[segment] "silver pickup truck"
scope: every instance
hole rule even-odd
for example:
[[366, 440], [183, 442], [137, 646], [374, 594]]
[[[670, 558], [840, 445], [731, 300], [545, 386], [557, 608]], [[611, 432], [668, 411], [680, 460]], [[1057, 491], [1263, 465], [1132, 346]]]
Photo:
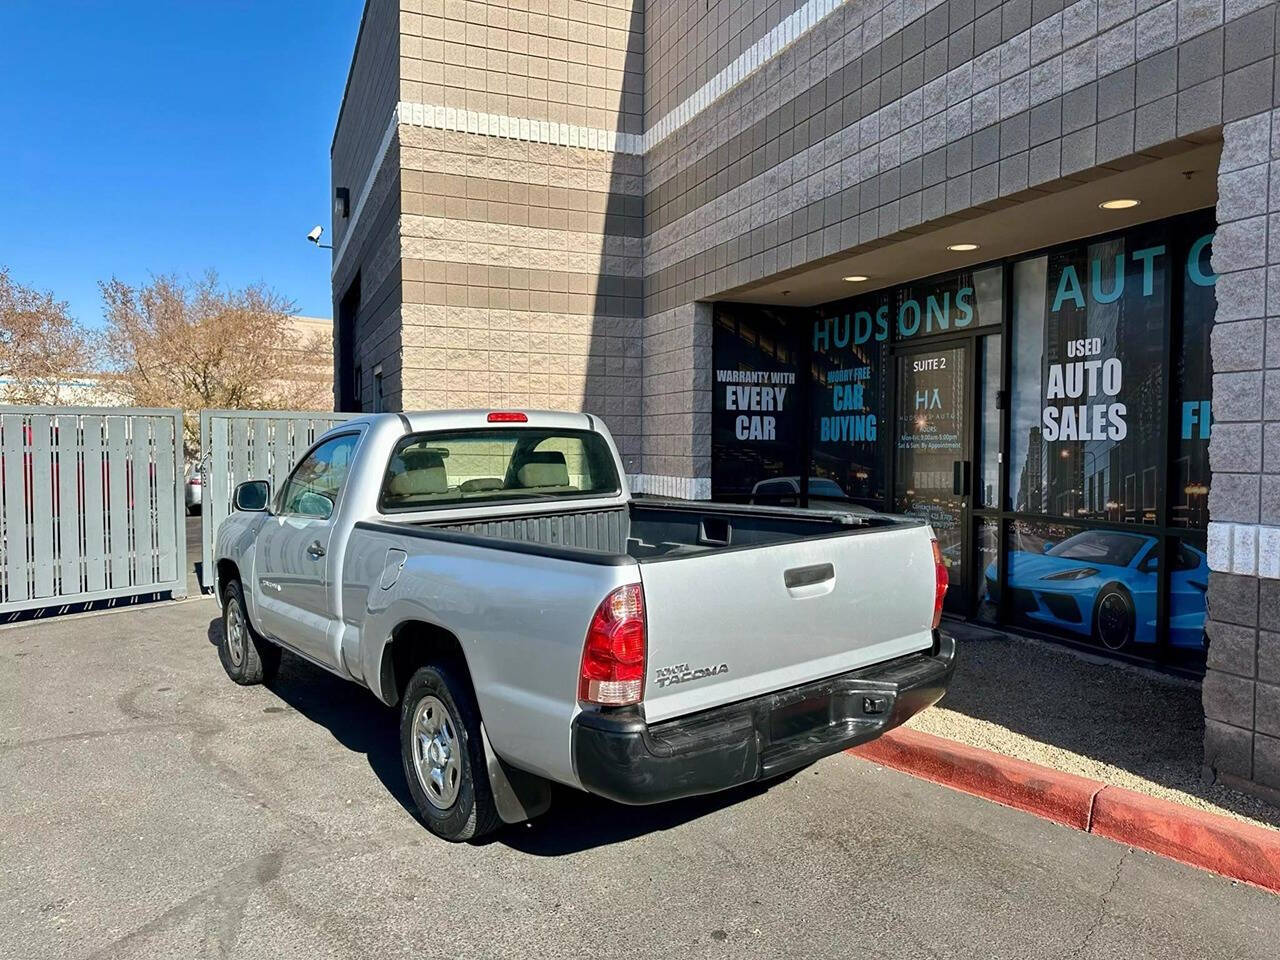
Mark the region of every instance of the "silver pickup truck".
[[234, 511], [216, 529], [216, 587], [225, 620], [219, 656], [230, 678], [243, 685], [271, 680], [284, 648], [367, 689], [400, 712], [401, 753], [408, 783], [425, 824], [442, 838], [464, 840], [544, 811], [553, 781], [634, 805], [705, 793], [785, 773], [890, 729], [941, 698], [954, 669], [954, 640], [938, 630], [947, 575], [928, 525], [886, 515], [632, 498], [617, 451], [602, 421], [582, 413], [473, 411], [374, 415], [346, 422], [320, 437], [274, 494], [264, 480], [237, 486]]

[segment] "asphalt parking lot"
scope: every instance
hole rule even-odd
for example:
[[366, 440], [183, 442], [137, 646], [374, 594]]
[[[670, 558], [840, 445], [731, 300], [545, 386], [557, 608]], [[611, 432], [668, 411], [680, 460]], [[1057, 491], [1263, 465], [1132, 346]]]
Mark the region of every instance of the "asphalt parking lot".
[[210, 641], [218, 610], [206, 599], [0, 628], [0, 957], [682, 957], [1118, 957], [1274, 957], [1280, 897], [839, 755], [771, 786], [655, 808], [626, 808], [565, 791], [536, 823], [506, 830], [484, 845], [447, 845], [428, 834], [412, 816], [397, 753], [395, 717], [362, 691], [289, 657], [275, 688], [239, 688], [225, 679]]

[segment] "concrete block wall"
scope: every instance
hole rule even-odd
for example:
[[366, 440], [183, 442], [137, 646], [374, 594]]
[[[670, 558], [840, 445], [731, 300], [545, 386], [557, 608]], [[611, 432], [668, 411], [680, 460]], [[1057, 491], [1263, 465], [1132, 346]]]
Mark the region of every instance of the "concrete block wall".
[[[400, 0], [366, 0], [331, 148], [333, 187], [345, 187], [351, 191], [351, 202], [356, 204], [361, 187], [366, 184], [384, 159], [382, 153], [387, 122], [399, 95]], [[356, 218], [334, 217], [329, 239], [336, 252], [347, 239], [346, 232], [357, 224]]]
[[[1210, 440], [1211, 491], [1208, 539], [1211, 574], [1208, 597], [1209, 665], [1202, 690], [1206, 719], [1205, 760], [1207, 768], [1226, 782], [1256, 785], [1280, 793], [1280, 556], [1280, 111], [1268, 109], [1225, 123], [1219, 177], [1218, 230], [1213, 247], [1218, 307], [1212, 337], [1214, 423]], [[1247, 85], [1272, 90], [1274, 71], [1275, 9], [1267, 7], [1227, 25], [1224, 56], [1229, 75], [1254, 77]]]
[[[365, 8], [332, 146], [332, 191], [342, 188], [349, 192], [348, 216], [333, 215], [329, 239], [333, 245], [332, 284], [335, 320], [343, 297], [359, 275], [362, 293], [354, 337], [356, 348], [355, 364], [361, 369], [360, 393], [367, 408], [372, 409], [373, 370], [381, 365], [384, 377], [384, 394], [390, 404], [398, 401], [401, 351], [398, 326], [400, 262], [398, 228], [400, 209], [399, 152], [387, 125], [395, 110], [399, 84], [399, 0], [369, 0]], [[335, 403], [339, 381], [337, 365], [339, 359], [335, 325]]]
[[[1085, 0], [1065, 5], [1059, 0], [824, 0], [752, 7], [750, 19], [735, 4], [680, 0], [651, 15], [646, 49], [645, 310], [651, 321], [762, 279], [920, 232], [1028, 197], [1218, 138], [1219, 125], [1271, 108], [1276, 5], [1268, 0]], [[691, 374], [682, 385], [690, 417], [703, 404]]]
[[694, 499], [710, 499], [711, 450], [712, 306], [706, 303], [692, 303], [645, 318], [643, 346], [643, 452], [644, 474], [641, 486], [643, 492]]

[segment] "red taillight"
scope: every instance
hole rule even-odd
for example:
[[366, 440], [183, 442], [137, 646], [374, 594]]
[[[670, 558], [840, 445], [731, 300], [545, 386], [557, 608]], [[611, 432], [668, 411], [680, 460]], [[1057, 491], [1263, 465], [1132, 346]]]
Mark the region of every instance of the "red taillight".
[[614, 590], [601, 603], [594, 614], [587, 633], [582, 657], [578, 698], [584, 704], [618, 706], [638, 703], [642, 696], [645, 665], [646, 630], [643, 592], [640, 584], [630, 584]]
[[488, 413], [487, 421], [491, 423], [506, 422], [527, 423], [528, 419], [526, 413], [515, 411], [496, 411]]
[[945, 597], [949, 583], [949, 577], [947, 568], [944, 563], [938, 540], [934, 539], [932, 545], [935, 567], [935, 603], [932, 627], [936, 630], [940, 625]]
[[202, 484], [201, 478], [199, 474], [192, 474], [189, 482], [193, 485], [198, 486]]

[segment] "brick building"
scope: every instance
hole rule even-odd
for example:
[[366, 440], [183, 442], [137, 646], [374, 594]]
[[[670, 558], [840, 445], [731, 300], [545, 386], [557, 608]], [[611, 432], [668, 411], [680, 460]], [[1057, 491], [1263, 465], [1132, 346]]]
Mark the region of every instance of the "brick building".
[[368, 0], [333, 141], [336, 400], [342, 409], [530, 406], [587, 409], [608, 419], [637, 491], [784, 503], [845, 501], [928, 516], [952, 568], [954, 612], [1205, 675], [1206, 762], [1222, 779], [1280, 789], [1280, 577], [1280, 237], [1280, 193], [1274, 3], [1255, 0], [776, 0], [772, 2], [604, 0]]

